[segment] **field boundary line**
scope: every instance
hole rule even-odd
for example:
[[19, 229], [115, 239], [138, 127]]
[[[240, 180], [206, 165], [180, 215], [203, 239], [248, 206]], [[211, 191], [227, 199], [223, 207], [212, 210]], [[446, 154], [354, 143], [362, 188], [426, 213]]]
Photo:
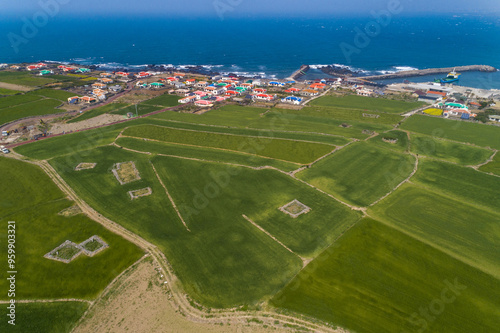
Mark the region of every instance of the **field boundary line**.
[[151, 161], [149, 161], [156, 176], [161, 185], [164, 189], [173, 207], [182, 223], [188, 232], [191, 232], [185, 221], [182, 216], [175, 203], [167, 188], [161, 179], [154, 165]]
[[493, 160], [498, 152], [499, 151], [495, 149], [494, 152], [487, 161], [476, 165], [470, 166], [471, 167], [474, 169], [477, 169], [475, 170], [480, 171], [479, 168], [493, 161]]
[[[227, 126], [223, 126], [211, 124], [191, 123], [182, 121], [167, 119], [151, 117], [153, 119], [165, 122], [170, 122], [189, 125], [195, 126], [199, 126], [212, 127], [224, 129], [245, 130], [249, 130], [262, 131], [272, 133], [284, 133], [301, 134], [305, 134], [325, 136], [330, 136], [339, 138], [343, 138], [347, 140], [351, 140], [355, 138], [346, 137], [342, 135], [338, 134], [323, 133], [317, 132], [291, 131], [281, 130], [279, 131], [260, 128], [249, 127], [247, 128]], [[211, 132], [214, 133], [219, 133], [217, 132]], [[182, 127], [178, 129], [183, 129]], [[315, 141], [314, 141], [316, 143], [320, 143]]]
[[121, 135], [120, 137], [126, 138], [130, 138], [138, 140], [152, 141], [155, 142], [171, 144], [183, 146], [193, 147], [205, 149], [213, 149], [220, 150], [233, 153], [237, 153], [246, 155], [251, 156], [255, 156], [274, 160], [293, 164], [300, 166], [305, 165], [303, 164], [298, 162], [294, 162], [280, 159], [261, 155], [253, 154], [245, 152], [223, 148], [212, 147], [208, 146], [201, 146], [183, 143], [172, 142], [168, 141], [160, 141], [162, 140], [144, 138], [125, 135]]
[[[166, 128], [174, 130], [182, 131], [186, 131], [212, 134], [224, 136], [236, 136], [246, 138], [255, 138], [259, 139], [263, 138], [271, 140], [279, 140], [297, 142], [302, 142], [316, 144], [320, 145], [337, 146], [330, 143], [325, 143], [313, 141], [296, 139], [292, 139], [280, 138], [264, 136], [249, 135], [239, 134], [227, 133], [223, 133], [208, 131], [188, 129], [171, 127], [169, 126], [165, 126], [154, 124], [142, 124], [140, 125], [133, 125], [128, 127], [143, 126], [153, 126], [162, 128]], [[127, 134], [123, 136], [128, 136]]]
[[250, 223], [268, 236], [288, 251], [293, 254], [300, 258], [303, 263], [303, 267], [305, 267], [310, 260], [309, 261], [306, 259], [302, 257], [289, 248], [270, 233], [262, 227], [256, 223], [244, 214], [242, 214], [242, 217]]
[[386, 194], [368, 206], [369, 207], [371, 207], [378, 203], [390, 195], [400, 187], [404, 184], [410, 181], [410, 180], [415, 174], [418, 170], [419, 161], [419, 157], [412, 153], [408, 153], [415, 158], [415, 162], [413, 171], [411, 172], [409, 176], [400, 183], [390, 191]]

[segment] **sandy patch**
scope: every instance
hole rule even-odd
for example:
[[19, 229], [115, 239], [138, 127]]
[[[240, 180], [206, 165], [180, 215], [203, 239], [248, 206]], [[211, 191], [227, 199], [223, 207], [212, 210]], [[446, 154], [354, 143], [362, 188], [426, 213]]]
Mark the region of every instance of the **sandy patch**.
[[88, 128], [99, 126], [103, 125], [122, 120], [125, 119], [120, 115], [104, 114], [93, 118], [74, 123], [57, 123], [53, 125], [50, 131], [53, 134], [59, 134], [64, 132], [68, 133], [74, 131], [82, 130]]
[[23, 91], [30, 91], [35, 89], [38, 87], [31, 87], [14, 84], [2, 82], [0, 82], [0, 88], [8, 89], [12, 90]]
[[169, 332], [239, 332], [246, 333], [254, 332], [259, 333], [276, 332], [280, 333], [291, 332], [291, 330], [279, 329], [270, 327], [266, 328], [253, 324], [242, 323], [241, 325], [218, 325], [198, 323], [190, 321], [178, 312], [172, 305], [168, 291], [159, 281], [158, 276], [151, 262], [143, 261], [129, 274], [125, 274], [110, 291], [99, 300], [87, 314], [84, 320], [74, 329], [73, 333], [104, 332], [132, 332], [136, 333]]

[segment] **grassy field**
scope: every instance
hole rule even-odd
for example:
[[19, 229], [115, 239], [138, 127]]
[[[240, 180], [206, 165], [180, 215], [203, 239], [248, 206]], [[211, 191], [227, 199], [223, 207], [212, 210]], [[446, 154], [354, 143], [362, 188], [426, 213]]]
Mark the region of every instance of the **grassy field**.
[[149, 105], [153, 105], [165, 107], [170, 107], [178, 105], [179, 96], [175, 95], [164, 94], [154, 98], [146, 101], [141, 104]]
[[483, 163], [489, 159], [493, 153], [491, 150], [489, 150], [472, 146], [435, 138], [425, 135], [411, 134], [411, 150], [413, 153], [456, 163], [462, 165], [475, 165]]
[[44, 89], [40, 89], [29, 92], [28, 95], [36, 95], [59, 100], [65, 103], [67, 103], [67, 99], [76, 95], [74, 93], [63, 90], [55, 89], [50, 89], [46, 88]]
[[[307, 111], [315, 109], [308, 108], [298, 111], [294, 110], [272, 109], [255, 108], [232, 105], [228, 105], [216, 110], [211, 111], [201, 115], [188, 114], [175, 112], [166, 112], [153, 116], [158, 119], [169, 120], [211, 125], [278, 131], [291, 131], [313, 133], [319, 133], [337, 135], [346, 137], [363, 139], [369, 136], [369, 134], [362, 134], [363, 130], [375, 131], [380, 132], [391, 129], [392, 126], [382, 123], [375, 123], [369, 118], [363, 118], [363, 120], [370, 119], [362, 122], [355, 120], [346, 121], [339, 118], [335, 118], [327, 112]], [[346, 128], [340, 126], [346, 123], [350, 126]]]
[[427, 243], [472, 266], [500, 279], [500, 267], [498, 260], [500, 249], [497, 244], [500, 240], [500, 215], [480, 209], [462, 200], [453, 199], [448, 196], [440, 195], [418, 187], [405, 185], [397, 192], [382, 201], [371, 210], [370, 214], [421, 241]]
[[500, 176], [500, 155], [498, 152], [494, 157], [492, 161], [487, 164], [480, 167], [479, 170], [484, 172], [491, 173], [495, 174]]
[[383, 113], [373, 112], [370, 110], [355, 110], [346, 108], [332, 107], [322, 107], [316, 106], [314, 107], [307, 107], [299, 111], [289, 111], [290, 114], [305, 115], [317, 117], [322, 117], [340, 120], [349, 123], [350, 121], [380, 124], [396, 124], [405, 118], [397, 114]]
[[[388, 333], [415, 332], [438, 332], [442, 333], [473, 332], [495, 332], [498, 327], [500, 315], [500, 289], [496, 288], [498, 280], [404, 234], [373, 220], [366, 219], [346, 233], [343, 237], [306, 267], [287, 287], [273, 298], [272, 302], [275, 306], [312, 316], [346, 328], [353, 332]], [[448, 284], [456, 286], [452, 290]]]
[[197, 147], [173, 144], [164, 142], [147, 141], [126, 137], [122, 137], [117, 139], [116, 143], [121, 146], [139, 151], [148, 152], [155, 154], [161, 154], [185, 157], [227, 163], [246, 165], [254, 167], [267, 166], [272, 166], [287, 172], [300, 168], [300, 165], [293, 163], [266, 158], [254, 155], [250, 155], [229, 151], [204, 147]]
[[479, 206], [483, 209], [488, 209], [492, 212], [498, 212], [498, 198], [500, 198], [500, 178], [483, 173], [470, 168], [463, 167], [448, 163], [435, 161], [424, 160], [420, 159], [418, 171], [412, 180], [434, 191], [439, 192], [447, 196], [453, 197], [467, 203]]
[[[73, 205], [42, 170], [30, 164], [2, 157], [0, 161], [0, 171], [4, 178], [0, 185], [0, 200], [2, 207], [0, 222], [4, 225], [9, 221], [16, 221], [16, 269], [21, 273], [16, 280], [16, 299], [39, 299], [72, 298], [93, 299], [122, 271], [142, 256], [142, 251], [134, 245], [106, 229], [82, 214], [69, 217], [58, 215], [59, 212]], [[110, 247], [94, 257], [80, 256], [68, 264], [44, 258], [44, 255], [67, 240], [79, 243], [94, 235], [99, 235]], [[8, 290], [8, 280], [1, 279], [0, 286], [3, 290]], [[0, 248], [0, 255], [7, 258], [7, 246]], [[8, 271], [6, 259], [0, 266], [3, 271]], [[7, 228], [0, 232], [0, 236], [6, 238]], [[7, 295], [3, 294], [0, 298], [5, 300]]]
[[[137, 107], [137, 112], [139, 116], [147, 114], [156, 111], [160, 110], [164, 107], [148, 105], [143, 103], [139, 103]], [[130, 105], [130, 106], [116, 110], [109, 113], [116, 114], [125, 115], [129, 112], [134, 113], [132, 114], [136, 115], [136, 109], [135, 105]]]
[[70, 332], [73, 327], [89, 306], [85, 303], [81, 302], [54, 302], [52, 303], [16, 303], [16, 325], [14, 326], [7, 323], [8, 319], [6, 305], [0, 307], [0, 314], [2, 318], [0, 322], [0, 332], [21, 333], [29, 332], [46, 333], [63, 333]]
[[[409, 144], [410, 142], [407, 133], [403, 131], [395, 130], [382, 133], [369, 140], [369, 142], [373, 144], [381, 147], [388, 148], [399, 151], [403, 152], [407, 152], [409, 148]], [[388, 140], [398, 140], [394, 143], [388, 142]]]
[[[236, 211], [215, 209], [211, 206], [223, 198], [211, 197], [210, 204], [205, 205], [205, 199], [201, 198], [200, 206], [194, 203], [193, 209], [201, 211], [197, 214], [187, 208], [193, 201], [193, 195], [198, 187], [203, 191], [206, 184], [215, 182], [210, 174], [211, 168], [209, 164], [164, 157], [153, 158], [153, 162], [183, 214], [192, 232], [187, 231], [170, 204], [163, 188], [157, 180], [147, 155], [133, 153], [109, 146], [91, 150], [91, 154], [82, 159], [78, 155], [67, 158], [63, 156], [50, 162], [84, 200], [108, 217], [159, 246], [166, 255], [187, 292], [202, 303], [210, 306], [228, 307], [240, 304], [251, 304], [281, 288], [302, 267], [299, 259], [241, 217], [242, 212], [235, 218]], [[115, 162], [134, 161], [142, 179], [125, 185], [120, 185], [109, 170]], [[260, 183], [252, 177], [249, 186], [259, 183], [267, 187], [280, 188], [293, 181], [277, 172], [266, 171]], [[258, 205], [263, 205], [274, 192], [255, 193], [249, 188], [236, 188], [236, 184], [225, 187], [222, 191], [245, 196], [247, 192], [255, 196]], [[131, 201], [126, 191], [152, 187], [152, 195]], [[73, 167], [84, 160], [98, 163], [94, 169], [77, 172], [73, 171]], [[224, 195], [225, 200], [247, 206], [249, 215], [255, 207], [255, 203], [244, 201]], [[248, 169], [239, 169], [246, 176]], [[284, 195], [280, 190], [277, 195]], [[222, 170], [229, 168], [223, 165]]]
[[438, 138], [442, 138], [467, 143], [471, 143], [480, 146], [500, 149], [500, 129], [495, 126], [466, 122], [458, 120], [451, 120], [420, 115], [415, 115], [406, 120], [402, 125], [401, 128], [417, 133], [429, 135]]
[[397, 114], [407, 112], [416, 109], [425, 104], [421, 102], [409, 102], [392, 100], [381, 98], [367, 97], [355, 95], [349, 95], [343, 97], [329, 96], [325, 96], [318, 98], [311, 102], [311, 105], [316, 106], [321, 106], [345, 108], [389, 113], [393, 113]]
[[37, 76], [36, 77], [36, 73], [32, 73], [25, 71], [14, 72], [4, 71], [0, 71], [0, 82], [3, 82], [27, 86], [41, 86], [50, 83], [54, 82], [54, 80], [45, 77]]
[[68, 123], [72, 123], [93, 118], [103, 114], [108, 113], [122, 109], [128, 106], [130, 104], [124, 103], [111, 103], [88, 111], [84, 111], [82, 114], [75, 118], [68, 121]]
[[[330, 144], [340, 146], [347, 144], [350, 140], [342, 136], [315, 133], [291, 132], [272, 130], [264, 130], [244, 128], [230, 127], [211, 125], [196, 124], [185, 122], [162, 120], [164, 126], [182, 129], [188, 129], [202, 131], [208, 131], [216, 133], [220, 133], [250, 136], [257, 136], [271, 138], [277, 138], [286, 139], [307, 141]], [[153, 117], [149, 119], [157, 119]]]
[[42, 115], [60, 113], [65, 111], [55, 108], [62, 104], [60, 101], [52, 99], [44, 99], [42, 100], [33, 102], [17, 106], [6, 108], [0, 109], [0, 124], [8, 123], [8, 122], [23, 118], [25, 117]]
[[8, 107], [19, 106], [17, 105], [33, 102], [41, 99], [43, 99], [39, 96], [28, 94], [24, 94], [20, 95], [12, 96], [1, 98], [0, 99], [0, 109], [6, 108]]
[[127, 128], [123, 133], [123, 135], [141, 138], [145, 138], [167, 142], [215, 148], [227, 149], [233, 151], [246, 152], [250, 154], [267, 157], [304, 164], [312, 162], [318, 158], [332, 151], [336, 147], [328, 145], [297, 141], [278, 139], [269, 139], [260, 137], [251, 137], [185, 130], [157, 126], [141, 125]]
[[390, 191], [403, 180], [409, 176], [413, 169], [414, 159], [411, 155], [398, 153], [364, 142], [359, 142], [345, 148], [331, 155], [309, 168], [297, 174], [299, 178], [349, 203], [360, 206], [367, 206]]
[[12, 90], [10, 89], [0, 88], [0, 95], [5, 96], [14, 95], [18, 93], [20, 93], [20, 91]]

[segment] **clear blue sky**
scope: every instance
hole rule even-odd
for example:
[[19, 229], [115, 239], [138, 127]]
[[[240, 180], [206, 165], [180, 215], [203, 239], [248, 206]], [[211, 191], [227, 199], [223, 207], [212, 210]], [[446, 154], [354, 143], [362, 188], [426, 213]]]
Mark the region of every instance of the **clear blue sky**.
[[60, 3], [60, 14], [86, 14], [102, 16], [115, 15], [138, 15], [187, 16], [217, 16], [222, 10], [225, 17], [236, 16], [316, 16], [338, 15], [348, 14], [369, 15], [371, 10], [380, 10], [386, 8], [391, 1], [400, 1], [405, 14], [420, 13], [487, 13], [500, 12], [500, 0], [358, 0], [22, 0], [16, 1], [0, 0], [0, 6], [3, 16], [15, 16], [21, 14], [33, 14], [40, 9], [39, 3], [55, 1]]

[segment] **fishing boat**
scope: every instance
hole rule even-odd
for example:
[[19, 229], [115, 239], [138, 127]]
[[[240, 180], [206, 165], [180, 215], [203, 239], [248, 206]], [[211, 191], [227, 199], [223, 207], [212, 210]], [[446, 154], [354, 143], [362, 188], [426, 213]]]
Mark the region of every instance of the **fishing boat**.
[[452, 72], [448, 73], [447, 77], [440, 79], [436, 79], [435, 82], [440, 83], [446, 84], [447, 83], [451, 83], [459, 81], [461, 74], [456, 72], [455, 69]]

